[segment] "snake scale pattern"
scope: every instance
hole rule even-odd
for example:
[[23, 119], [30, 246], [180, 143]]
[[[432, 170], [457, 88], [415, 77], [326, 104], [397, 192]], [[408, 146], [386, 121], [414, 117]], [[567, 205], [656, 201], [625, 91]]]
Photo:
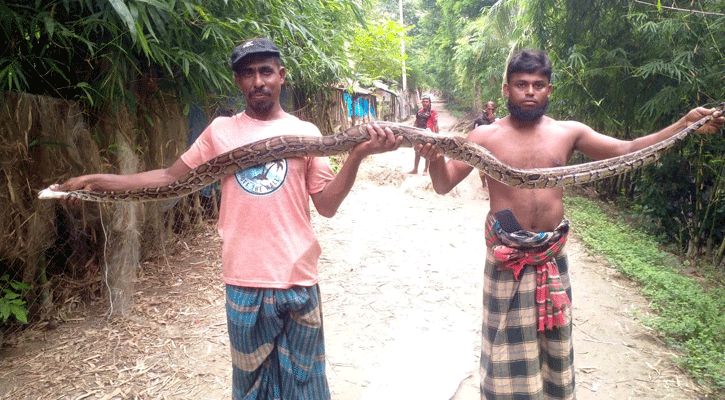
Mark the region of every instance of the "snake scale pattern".
[[[656, 161], [665, 150], [712, 120], [712, 113], [669, 138], [641, 150], [618, 157], [570, 166], [524, 170], [511, 167], [499, 161], [486, 149], [461, 137], [440, 135], [423, 129], [387, 122], [375, 122], [382, 128], [390, 128], [396, 137], [403, 136], [402, 147], [412, 147], [418, 144], [433, 143], [440, 153], [449, 158], [464, 162], [482, 171], [494, 179], [513, 187], [532, 189], [560, 187], [587, 183], [628, 172]], [[56, 192], [46, 188], [38, 194], [40, 198], [55, 198], [67, 196], [95, 202], [150, 201], [180, 197], [194, 192], [218, 180], [226, 174], [233, 174], [239, 170], [279, 159], [306, 156], [328, 156], [344, 153], [360, 143], [369, 140], [366, 125], [362, 124], [350, 128], [338, 134], [320, 137], [285, 135], [254, 142], [218, 156], [197, 167], [176, 181], [164, 186], [143, 188], [115, 192], [111, 191], [94, 192], [82, 190], [67, 192]]]

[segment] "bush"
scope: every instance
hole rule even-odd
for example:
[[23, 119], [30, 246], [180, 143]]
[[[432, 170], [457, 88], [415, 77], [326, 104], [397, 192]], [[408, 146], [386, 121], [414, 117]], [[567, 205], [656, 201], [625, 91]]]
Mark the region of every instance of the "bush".
[[602, 255], [620, 271], [642, 285], [642, 293], [651, 300], [652, 307], [658, 314], [657, 318], [645, 322], [658, 330], [670, 344], [681, 350], [685, 354], [677, 360], [683, 367], [703, 384], [717, 391], [725, 391], [725, 340], [725, 304], [722, 300], [725, 292], [715, 281], [696, 279], [683, 275], [678, 267], [679, 263], [675, 256], [660, 250], [654, 238], [622, 222], [622, 218], [606, 215], [596, 203], [582, 198], [570, 197], [566, 199], [567, 217], [572, 220], [577, 236], [595, 253]]
[[2, 288], [2, 297], [0, 297], [0, 324], [4, 324], [9, 320], [11, 316], [17, 321], [24, 324], [27, 323], [27, 315], [28, 311], [26, 307], [26, 303], [22, 298], [22, 293], [30, 289], [30, 286], [18, 281], [9, 281], [9, 275], [6, 274], [0, 277], [0, 285]]

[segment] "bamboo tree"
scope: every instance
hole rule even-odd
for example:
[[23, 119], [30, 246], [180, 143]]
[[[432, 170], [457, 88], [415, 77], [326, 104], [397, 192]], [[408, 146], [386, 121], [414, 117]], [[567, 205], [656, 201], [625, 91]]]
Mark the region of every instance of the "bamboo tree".
[[276, 40], [283, 51], [283, 59], [290, 67], [290, 82], [301, 87], [316, 87], [333, 82], [349, 73], [344, 54], [344, 43], [364, 20], [361, 9], [354, 0], [331, 2], [299, 0], [291, 4], [283, 1], [221, 0], [202, 1], [198, 0], [107, 0], [103, 1], [55, 0], [28, 5], [25, 1], [3, 2], [0, 6], [3, 38], [7, 45], [0, 56], [0, 90], [42, 93], [80, 100], [93, 107], [103, 108], [104, 103], [130, 100], [129, 85], [140, 75], [152, 76], [165, 89], [177, 89], [183, 98], [190, 99], [228, 92], [234, 89], [227, 65], [229, 53], [236, 43], [251, 36], [264, 35]]

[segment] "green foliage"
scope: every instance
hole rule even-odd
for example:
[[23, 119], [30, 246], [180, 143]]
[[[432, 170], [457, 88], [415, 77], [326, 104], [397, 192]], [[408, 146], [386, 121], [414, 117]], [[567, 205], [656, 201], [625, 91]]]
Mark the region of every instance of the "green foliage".
[[692, 9], [721, 12], [713, 15], [677, 10], [658, 10], [654, 7], [622, 0], [501, 0], [488, 7], [484, 6], [481, 13], [463, 18], [456, 13], [464, 2], [440, 1], [434, 16], [436, 39], [429, 48], [437, 71], [447, 92], [466, 95], [464, 100], [475, 98], [470, 92], [480, 90], [485, 101], [497, 94], [506, 56], [512, 50], [529, 47], [547, 50], [555, 65], [555, 89], [550, 108], [550, 114], [563, 119], [575, 118], [611, 135], [630, 139], [664, 126], [689, 108], [725, 97], [725, 89], [721, 83], [725, 60], [721, 51], [725, 46], [725, 37], [716, 33], [723, 31], [725, 20], [722, 15], [722, 2], [702, 1], [694, 2]]
[[48, 94], [78, 100], [94, 108], [103, 109], [115, 103], [134, 101], [134, 88], [151, 80], [151, 90], [177, 91], [185, 100], [206, 99], [211, 94], [224, 94], [236, 91], [228, 66], [228, 58], [232, 48], [242, 39], [262, 35], [270, 37], [278, 43], [289, 71], [288, 78], [291, 83], [304, 89], [334, 82], [350, 72], [344, 54], [344, 46], [355, 28], [364, 21], [361, 9], [355, 0], [330, 1], [300, 0], [291, 3], [280, 0], [261, 1], [247, 0], [103, 0], [99, 1], [59, 0], [29, 2], [16, 0], [3, 2], [0, 9], [3, 42], [7, 44], [0, 54], [0, 90]]
[[[424, 60], [432, 85], [441, 89], [463, 107], [476, 108], [489, 99], [505, 105], [500, 91], [506, 58], [513, 51], [532, 46], [547, 51], [554, 65], [554, 89], [548, 112], [555, 119], [582, 121], [598, 131], [624, 140], [631, 140], [665, 127], [696, 106], [712, 106], [725, 100], [725, 87], [722, 83], [725, 69], [725, 18], [722, 1], [694, 0], [685, 7], [666, 0], [658, 6], [623, 0], [505, 0], [481, 3], [480, 13], [471, 13], [470, 1], [441, 0], [434, 3], [421, 1], [431, 7], [421, 19], [420, 35], [413, 44], [425, 42], [424, 51], [413, 55]], [[676, 153], [671, 151], [653, 168], [594, 183], [596, 190], [601, 196], [611, 199], [622, 197], [639, 203], [646, 215], [657, 218], [658, 235], [677, 240], [681, 249], [693, 257], [705, 254], [718, 262], [725, 259], [725, 235], [721, 229], [725, 205], [722, 194], [723, 139], [717, 136], [702, 144], [692, 138]], [[578, 154], [575, 162], [588, 161]]]
[[[549, 25], [547, 38], [558, 79], [552, 101], [551, 112], [561, 118], [578, 119], [605, 133], [624, 139], [632, 139], [666, 126], [689, 109], [701, 105], [712, 105], [725, 99], [722, 77], [725, 61], [721, 50], [725, 47], [725, 38], [714, 33], [724, 30], [725, 18], [709, 16], [685, 10], [657, 10], [651, 6], [637, 5], [625, 0], [606, 1], [598, 0], [575, 1], [567, 0], [562, 19], [547, 19]], [[622, 179], [604, 181], [597, 184], [599, 192], [614, 197], [623, 193], [639, 202], [647, 215], [658, 218], [659, 232], [678, 242], [682, 251], [687, 250], [694, 257], [713, 244], [724, 243], [721, 230], [723, 202], [721, 183], [723, 140], [717, 136], [704, 144], [691, 138], [679, 153], [669, 152], [656, 166]], [[696, 2], [701, 9], [718, 10], [714, 2]]]
[[657, 165], [646, 168], [637, 184], [636, 199], [642, 205], [642, 213], [659, 221], [658, 226], [651, 232], [662, 237], [667, 242], [676, 241], [680, 250], [690, 249], [692, 256], [705, 252], [714, 243], [722, 243], [725, 238], [725, 233], [721, 228], [725, 223], [725, 161], [722, 156], [725, 152], [725, 138], [719, 136], [713, 137], [697, 137], [686, 142], [680, 152], [665, 154]]
[[355, 65], [354, 70], [358, 76], [365, 76], [372, 79], [387, 78], [400, 78], [402, 73], [402, 66], [405, 58], [401, 53], [401, 40], [409, 40], [405, 32], [410, 29], [402, 26], [397, 22], [392, 20], [382, 20], [378, 22], [371, 22], [367, 24], [367, 28], [358, 30], [350, 43], [348, 52]]
[[484, 104], [490, 100], [500, 104], [505, 104], [501, 89], [503, 81], [503, 68], [512, 48], [517, 46], [517, 38], [526, 37], [518, 23], [519, 14], [511, 6], [510, 2], [499, 2], [484, 10], [480, 18], [475, 19], [466, 24], [463, 36], [458, 39], [455, 58], [456, 68], [457, 84], [461, 89], [457, 91], [463, 98], [462, 102], [469, 105], [477, 103]]
[[420, 57], [418, 64], [425, 75], [427, 86], [441, 89], [451, 94], [456, 93], [458, 88], [456, 84], [455, 63], [452, 61], [455, 55], [455, 48], [458, 37], [464, 26], [467, 16], [456, 13], [458, 6], [456, 1], [435, 1], [435, 4], [426, 3], [422, 9], [425, 13], [420, 21], [421, 35], [416, 38], [413, 47], [418, 50], [416, 54]]
[[648, 323], [660, 331], [676, 347], [685, 353], [679, 360], [680, 364], [707, 385], [718, 391], [725, 391], [725, 343], [722, 339], [725, 334], [725, 305], [722, 301], [725, 289], [710, 284], [706, 290], [700, 281], [683, 275], [674, 256], [660, 251], [656, 242], [649, 236], [622, 222], [620, 218], [609, 218], [596, 203], [580, 198], [566, 198], [567, 218], [571, 219], [577, 236], [595, 253], [603, 256], [620, 271], [642, 285], [642, 291], [651, 301], [651, 306], [659, 315]]
[[22, 298], [22, 293], [32, 288], [31, 287], [21, 282], [9, 279], [9, 275], [5, 274], [0, 279], [0, 287], [2, 287], [2, 295], [0, 298], [0, 325], [8, 321], [10, 317], [14, 317], [15, 320], [23, 324], [27, 323], [27, 315], [28, 311], [26, 307], [26, 303]]

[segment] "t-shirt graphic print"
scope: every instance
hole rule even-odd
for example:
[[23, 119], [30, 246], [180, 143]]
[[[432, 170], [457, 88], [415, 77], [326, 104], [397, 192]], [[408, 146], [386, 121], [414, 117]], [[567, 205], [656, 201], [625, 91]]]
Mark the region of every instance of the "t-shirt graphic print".
[[273, 193], [283, 185], [288, 172], [288, 164], [286, 159], [283, 159], [253, 166], [239, 171], [234, 174], [237, 182], [244, 191], [250, 194], [259, 196], [266, 195]]

